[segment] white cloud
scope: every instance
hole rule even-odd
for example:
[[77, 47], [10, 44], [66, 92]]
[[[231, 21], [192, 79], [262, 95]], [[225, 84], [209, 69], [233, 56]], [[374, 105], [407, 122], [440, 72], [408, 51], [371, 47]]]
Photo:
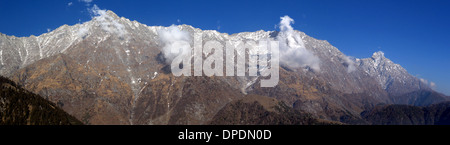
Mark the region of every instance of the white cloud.
[[47, 28], [47, 32], [50, 32], [52, 30], [49, 28]]
[[344, 63], [347, 67], [347, 72], [350, 73], [356, 70], [356, 68], [354, 58], [347, 56], [345, 56], [344, 59]]
[[282, 17], [279, 25], [280, 32], [276, 39], [280, 42], [280, 64], [293, 68], [305, 67], [309, 67], [315, 71], [320, 71], [320, 59], [308, 50], [307, 50], [301, 37], [299, 33], [295, 32], [291, 24], [295, 21], [287, 15]]
[[107, 10], [103, 10], [99, 8], [95, 3], [92, 8], [88, 8], [89, 12], [90, 12], [92, 17], [99, 22], [100, 22], [100, 27], [105, 31], [114, 34], [118, 34], [120, 38], [127, 34], [127, 31], [125, 30], [125, 26], [118, 22], [114, 17], [109, 14], [108, 14]]
[[72, 6], [73, 4], [73, 2], [70, 2], [66, 5], [68, 6]]
[[420, 81], [425, 84], [428, 85], [428, 80], [421, 78], [420, 77]]
[[90, 3], [94, 0], [79, 0], [79, 2], [83, 2], [86, 3], [86, 6], [90, 6]]
[[175, 57], [179, 56], [184, 53], [189, 52], [190, 47], [189, 43], [191, 40], [191, 38], [188, 32], [180, 30], [177, 26], [173, 25], [169, 27], [161, 29], [157, 32], [160, 38], [160, 42], [164, 45], [164, 47], [160, 49], [163, 54], [167, 64], [171, 64], [171, 63]]
[[427, 86], [428, 86], [432, 89], [436, 89], [436, 84], [434, 82], [426, 80], [427, 79], [419, 78], [420, 81]]
[[81, 27], [78, 31], [78, 33], [77, 33], [80, 38], [81, 36], [81, 38], [86, 36], [89, 32], [89, 28], [85, 27]]
[[106, 14], [106, 10], [103, 10], [99, 8], [95, 3], [92, 8], [88, 8], [88, 9], [92, 16], [101, 16]]
[[221, 28], [221, 21], [219, 19], [217, 22], [217, 30], [220, 30]]
[[434, 89], [436, 88], [436, 84], [434, 82], [430, 82], [430, 86], [433, 90]]

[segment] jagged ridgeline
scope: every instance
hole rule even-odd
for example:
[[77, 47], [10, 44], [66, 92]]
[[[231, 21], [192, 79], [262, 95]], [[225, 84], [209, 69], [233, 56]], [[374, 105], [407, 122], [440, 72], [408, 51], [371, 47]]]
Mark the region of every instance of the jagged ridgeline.
[[[131, 124], [189, 124], [193, 125], [208, 124], [316, 124], [303, 115], [309, 115], [313, 118], [350, 124], [369, 124], [361, 113], [375, 108], [379, 105], [403, 104], [423, 107], [443, 102], [450, 101], [450, 97], [434, 91], [426, 81], [409, 74], [406, 69], [387, 58], [383, 52], [375, 52], [370, 58], [353, 58], [346, 55], [327, 41], [315, 39], [300, 31], [293, 29], [290, 24], [293, 20], [284, 16], [280, 23], [280, 31], [268, 31], [244, 32], [233, 34], [221, 33], [214, 30], [204, 30], [188, 25], [182, 25], [166, 27], [158, 26], [150, 26], [118, 16], [113, 11], [103, 11], [100, 15], [87, 22], [70, 26], [64, 25], [52, 31], [39, 36], [19, 37], [0, 34], [0, 75], [6, 76], [24, 88], [45, 98], [86, 124], [120, 125]], [[281, 54], [278, 86], [265, 88], [260, 87], [261, 77], [242, 77], [238, 76], [218, 77], [176, 77], [171, 73], [169, 60], [177, 56], [171, 53], [173, 42], [180, 40], [188, 41], [194, 47], [195, 34], [201, 34], [202, 46], [209, 40], [219, 41], [225, 47], [227, 42], [271, 40], [279, 40]], [[277, 102], [283, 102], [290, 108], [281, 111], [273, 110], [259, 98], [238, 102], [244, 98], [248, 99], [255, 95], [273, 99]], [[260, 113], [273, 115], [260, 119]], [[291, 121], [285, 118], [294, 117]], [[237, 116], [233, 118], [225, 115]], [[259, 101], [259, 105], [253, 101]]]
[[65, 112], [61, 109], [55, 104], [45, 99], [40, 96], [25, 90], [19, 86], [14, 82], [0, 75], [0, 125], [82, 125], [82, 123], [74, 117]]

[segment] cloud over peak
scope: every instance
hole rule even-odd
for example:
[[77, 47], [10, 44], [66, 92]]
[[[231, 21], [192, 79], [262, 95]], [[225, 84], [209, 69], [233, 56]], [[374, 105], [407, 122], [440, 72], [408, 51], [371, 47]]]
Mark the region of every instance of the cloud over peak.
[[174, 58], [182, 54], [190, 52], [191, 46], [190, 48], [189, 42], [191, 41], [191, 37], [188, 32], [180, 30], [177, 26], [173, 25], [169, 27], [161, 29], [157, 32], [160, 38], [160, 42], [164, 45], [161, 49], [161, 51], [164, 56], [166, 63], [170, 65]]
[[127, 34], [127, 30], [126, 32], [125, 27], [123, 24], [119, 23], [119, 21], [115, 19], [112, 15], [108, 14], [107, 10], [100, 9], [95, 3], [92, 7], [93, 8], [88, 8], [89, 12], [90, 13], [92, 18], [95, 19], [99, 22], [101, 28], [108, 33], [117, 34], [120, 36], [118, 37], [122, 37]]
[[279, 25], [280, 31], [276, 39], [280, 42], [280, 62], [281, 64], [292, 68], [309, 67], [315, 71], [320, 71], [320, 59], [311, 52], [307, 50], [301, 37], [299, 33], [295, 32], [291, 25], [295, 21], [287, 15], [280, 18], [281, 20]]

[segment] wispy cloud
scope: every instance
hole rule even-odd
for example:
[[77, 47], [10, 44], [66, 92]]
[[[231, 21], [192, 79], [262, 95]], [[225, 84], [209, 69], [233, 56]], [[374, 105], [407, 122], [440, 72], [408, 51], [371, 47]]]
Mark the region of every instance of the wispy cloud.
[[85, 6], [90, 6], [90, 4], [94, 1], [92, 0], [79, 0], [79, 2], [83, 2], [87, 5]]
[[299, 33], [295, 32], [291, 24], [295, 21], [287, 15], [280, 18], [281, 20], [279, 26], [280, 32], [276, 39], [280, 42], [280, 64], [293, 68], [305, 67], [309, 67], [315, 71], [320, 71], [320, 59], [308, 50], [307, 50], [301, 37]]
[[177, 26], [173, 25], [169, 27], [162, 29], [158, 31], [158, 35], [160, 36], [160, 42], [165, 46], [160, 49], [163, 54], [167, 64], [171, 64], [174, 58], [182, 54], [187, 52], [191, 49], [189, 43], [191, 39], [191, 38], [188, 32], [180, 30]]
[[68, 6], [72, 6], [73, 4], [73, 2], [70, 2], [66, 5]]
[[89, 33], [89, 28], [87, 27], [81, 27], [78, 31], [77, 33], [79, 37], [82, 37], [80, 38], [87, 36]]
[[217, 30], [219, 31], [221, 28], [221, 21], [219, 19], [217, 22]]
[[421, 78], [420, 77], [420, 81], [423, 83], [428, 85], [428, 80]]
[[436, 84], [434, 82], [430, 82], [430, 86], [432, 89], [436, 89]]
[[102, 16], [106, 14], [106, 10], [103, 10], [99, 8], [95, 3], [93, 6], [94, 7], [88, 8], [88, 9], [92, 17], [98, 16]]
[[105, 31], [114, 34], [118, 34], [120, 38], [127, 34], [127, 31], [125, 30], [125, 26], [117, 21], [114, 17], [109, 14], [108, 14], [107, 10], [103, 9], [100, 9], [95, 3], [92, 8], [88, 8], [89, 11], [93, 19], [94, 19], [101, 23], [100, 24], [101, 28]]
[[434, 82], [426, 80], [427, 79], [419, 78], [420, 81], [427, 86], [431, 87], [430, 88], [434, 90], [434, 88], [435, 90], [437, 86], [436, 85]]
[[343, 63], [347, 68], [347, 72], [350, 73], [356, 70], [355, 62], [353, 57], [347, 56], [344, 57], [344, 61]]

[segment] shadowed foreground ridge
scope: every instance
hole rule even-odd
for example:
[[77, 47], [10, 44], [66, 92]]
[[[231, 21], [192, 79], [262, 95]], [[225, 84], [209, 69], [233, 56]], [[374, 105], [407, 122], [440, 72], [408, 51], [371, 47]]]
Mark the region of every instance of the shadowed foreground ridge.
[[392, 105], [378, 106], [371, 110], [362, 112], [361, 115], [364, 118], [369, 122], [374, 125], [450, 125], [450, 102], [444, 102], [424, 107], [415, 106], [407, 105]]
[[215, 125], [256, 125], [254, 124], [263, 125], [328, 125], [336, 125], [341, 123], [328, 121], [320, 120], [315, 118], [310, 114], [303, 111], [293, 109], [293, 108], [288, 106], [283, 102], [278, 101], [275, 99], [267, 97], [255, 95], [250, 95], [245, 98], [234, 101], [228, 104], [217, 113], [213, 118], [210, 124]]
[[[4, 77], [0, 76], [0, 125], [82, 125], [82, 123], [74, 117], [65, 112], [61, 109], [55, 104], [37, 95], [25, 90], [12, 81]], [[57, 105], [63, 105], [62, 103]]]

